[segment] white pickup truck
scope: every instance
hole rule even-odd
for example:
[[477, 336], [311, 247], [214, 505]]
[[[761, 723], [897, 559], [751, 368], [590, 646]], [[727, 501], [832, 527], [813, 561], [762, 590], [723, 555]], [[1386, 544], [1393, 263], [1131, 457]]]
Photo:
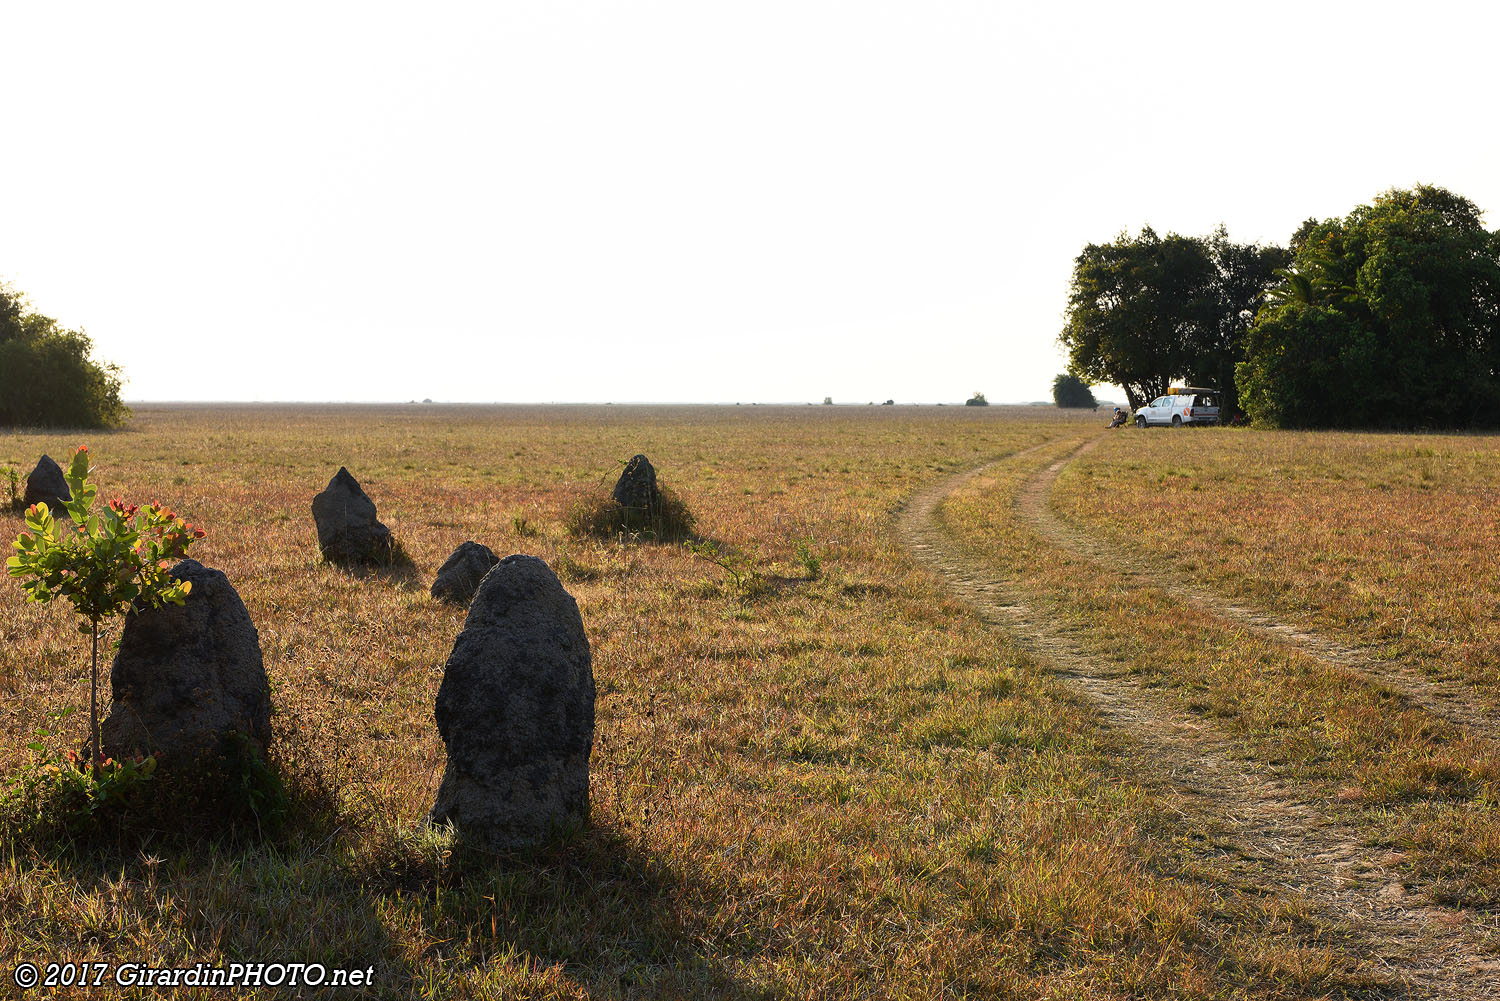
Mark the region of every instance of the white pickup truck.
[[1153, 425], [1178, 426], [1193, 424], [1217, 424], [1219, 420], [1218, 391], [1196, 387], [1178, 387], [1170, 390], [1167, 395], [1158, 398], [1135, 411], [1135, 425], [1142, 428]]

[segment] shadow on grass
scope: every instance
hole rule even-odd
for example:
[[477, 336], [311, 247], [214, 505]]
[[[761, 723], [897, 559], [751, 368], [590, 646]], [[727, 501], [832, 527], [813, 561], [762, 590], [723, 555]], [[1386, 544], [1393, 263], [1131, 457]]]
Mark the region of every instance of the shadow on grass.
[[404, 590], [422, 587], [422, 576], [415, 562], [406, 552], [398, 540], [393, 545], [389, 558], [383, 561], [373, 562], [338, 561], [324, 557], [324, 563], [356, 579], [378, 579]]
[[81, 427], [23, 426], [0, 426], [0, 434], [24, 438], [43, 437], [70, 437], [76, 439], [78, 444], [86, 444], [89, 439], [104, 437], [114, 437], [140, 433], [127, 419], [126, 423], [116, 427], [99, 428]]
[[[74, 942], [89, 942], [94, 960], [147, 967], [227, 969], [233, 964], [319, 964], [331, 977], [334, 970], [374, 970], [373, 988], [349, 996], [406, 997], [419, 976], [404, 946], [392, 938], [379, 908], [325, 849], [326, 842], [191, 841], [165, 833], [159, 837], [134, 837], [111, 847], [96, 842], [67, 852], [36, 852], [21, 844], [0, 840], [0, 886], [8, 893], [24, 892], [33, 899], [32, 919], [10, 929], [16, 957], [58, 955]], [[169, 992], [173, 998], [225, 997], [225, 987], [185, 986]], [[138, 996], [128, 983], [100, 992], [102, 996]], [[145, 990], [139, 996], [161, 996]]]
[[[724, 961], [724, 956], [750, 956], [765, 938], [713, 919], [728, 890], [704, 883], [646, 852], [612, 829], [594, 826], [561, 843], [533, 851], [494, 855], [442, 841], [444, 834], [432, 831], [403, 838], [400, 858], [368, 858], [352, 874], [388, 907], [396, 900], [415, 915], [434, 943], [424, 957], [441, 966], [445, 977], [465, 977], [467, 989], [498, 996], [527, 985], [513, 979], [526, 969], [546, 974], [528, 986], [611, 996], [753, 998], [772, 997], [764, 987], [743, 982]], [[415, 993], [430, 975], [420, 962], [405, 989]], [[496, 973], [497, 962], [509, 968]]]
[[[98, 946], [92, 958], [165, 967], [265, 962], [319, 964], [328, 970], [373, 969], [373, 986], [350, 996], [401, 997], [531, 996], [535, 994], [763, 999], [772, 993], [735, 975], [737, 961], [756, 956], [773, 934], [745, 914], [727, 921], [721, 904], [732, 891], [667, 863], [613, 828], [596, 826], [540, 850], [494, 855], [465, 848], [443, 830], [397, 830], [368, 814], [301, 816], [315, 806], [302, 801], [295, 828], [269, 839], [247, 830], [234, 837], [199, 837], [135, 828], [123, 837], [104, 836], [42, 848], [0, 832], [0, 898], [29, 900], [22, 923], [5, 922], [16, 958], [50, 954], [82, 937]], [[208, 988], [174, 993], [178, 997], [215, 997]]]

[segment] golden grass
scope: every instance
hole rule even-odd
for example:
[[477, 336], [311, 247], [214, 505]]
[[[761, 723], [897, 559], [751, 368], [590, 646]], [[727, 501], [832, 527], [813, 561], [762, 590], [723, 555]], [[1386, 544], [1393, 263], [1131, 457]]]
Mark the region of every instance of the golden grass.
[[1470, 680], [1485, 703], [1500, 708], [1500, 576], [1494, 571], [1500, 538], [1500, 439], [1492, 435], [1420, 435], [1233, 431], [1178, 439], [1160, 434], [1135, 435], [1080, 458], [1059, 484], [1057, 511], [1080, 525], [1128, 546], [1142, 561], [1172, 560], [1184, 573], [1292, 619], [1374, 646], [1380, 654], [1419, 665], [1434, 675]]
[[[899, 500], [942, 474], [1093, 426], [1093, 417], [1003, 408], [423, 408], [140, 407], [130, 431], [89, 437], [103, 494], [166, 501], [211, 533], [193, 555], [229, 574], [257, 623], [273, 692], [276, 756], [297, 783], [323, 782], [341, 801], [334, 823], [303, 822], [278, 841], [184, 841], [165, 835], [95, 854], [43, 851], [8, 837], [0, 856], [0, 969], [23, 959], [194, 964], [264, 959], [374, 968], [376, 997], [1264, 998], [1360, 992], [1376, 981], [1334, 946], [1294, 899], [1233, 890], [1193, 851], [1138, 756], [1026, 653], [951, 599], [897, 547], [891, 528]], [[439, 678], [464, 613], [427, 597], [431, 572], [465, 538], [547, 559], [577, 596], [592, 643], [599, 696], [593, 770], [593, 826], [576, 841], [509, 859], [475, 859], [414, 826], [434, 794], [444, 759], [431, 714]], [[84, 654], [62, 609], [25, 605], [14, 583], [0, 589], [0, 771], [13, 774], [48, 710], [87, 702]], [[570, 538], [563, 521], [577, 501], [610, 486], [623, 458], [644, 451], [695, 513], [697, 533], [748, 559], [765, 584], [750, 596], [685, 548]], [[411, 572], [351, 574], [320, 562], [308, 504], [340, 464], [358, 477], [414, 563]], [[0, 462], [29, 466], [41, 451], [66, 455], [77, 436], [0, 434]], [[52, 743], [67, 748], [83, 739], [76, 714]], [[810, 580], [798, 546], [818, 557], [822, 573]], [[1005, 520], [992, 504], [974, 517]]]
[[[1492, 907], [1500, 902], [1500, 744], [1484, 734], [1466, 731], [1372, 681], [1185, 604], [1153, 586], [1125, 587], [1102, 567], [1039, 537], [1010, 506], [1023, 483], [1072, 447], [1064, 444], [1002, 469], [953, 499], [943, 510], [955, 532], [1058, 616], [1088, 648], [1171, 692], [1182, 708], [1242, 736], [1247, 755], [1271, 765], [1365, 829], [1372, 843], [1401, 853], [1409, 878], [1438, 901]], [[1389, 637], [1401, 620], [1440, 618], [1442, 606], [1481, 607], [1495, 584], [1478, 587], [1479, 598], [1447, 586], [1418, 598], [1410, 593], [1412, 579], [1435, 582], [1444, 570], [1394, 541], [1414, 532], [1435, 541], [1443, 530], [1426, 522], [1429, 508], [1381, 506], [1374, 515], [1359, 509], [1382, 489], [1305, 489], [1318, 462], [1321, 483], [1389, 483], [1398, 476], [1392, 456], [1426, 450], [1427, 437], [1180, 432], [1112, 435], [1061, 473], [1055, 507], [1085, 529], [1110, 537], [1136, 565], [1174, 566], [1185, 576], [1292, 616], [1313, 604], [1309, 596], [1333, 578], [1316, 569], [1333, 551], [1345, 554], [1339, 572], [1357, 587], [1324, 589], [1335, 596], [1362, 593], [1358, 603], [1331, 598], [1305, 619], [1341, 640]], [[1466, 461], [1434, 466], [1452, 471], [1435, 491], [1473, 495], [1493, 459], [1494, 438], [1437, 439]], [[1465, 657], [1482, 657], [1494, 635], [1460, 628], [1449, 632], [1459, 664], [1424, 664], [1425, 630], [1395, 648], [1437, 675], [1454, 669], [1483, 687], [1484, 671]], [[1472, 533], [1463, 541], [1444, 537], [1434, 548], [1473, 568], [1483, 557], [1464, 548], [1493, 533], [1446, 503], [1447, 531]], [[1402, 557], [1403, 574], [1386, 575], [1393, 551]], [[1425, 492], [1419, 472], [1408, 475], [1410, 489]]]

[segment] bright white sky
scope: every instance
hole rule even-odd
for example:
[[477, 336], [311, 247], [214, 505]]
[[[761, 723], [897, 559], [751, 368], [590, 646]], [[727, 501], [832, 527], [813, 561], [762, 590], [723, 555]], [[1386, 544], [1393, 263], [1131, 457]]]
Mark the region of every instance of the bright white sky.
[[850, 0], [413, 4], [0, 3], [0, 96], [4, 94], [0, 276], [28, 295], [35, 309], [92, 335], [98, 356], [125, 367], [127, 399], [575, 401], [957, 401], [980, 389], [993, 401], [1049, 399], [1072, 261], [1083, 246], [1141, 226], [1202, 235], [1222, 220], [1235, 240], [1284, 242], [1303, 218], [1341, 216], [1389, 187], [1434, 182], [1473, 199], [1500, 226], [1500, 146], [1493, 112], [1500, 5], [1466, 2], [1030, 3]]

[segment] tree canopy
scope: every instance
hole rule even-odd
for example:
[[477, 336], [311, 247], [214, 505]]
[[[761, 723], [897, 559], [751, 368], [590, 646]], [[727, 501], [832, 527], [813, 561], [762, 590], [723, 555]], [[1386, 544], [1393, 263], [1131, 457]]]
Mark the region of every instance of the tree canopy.
[[55, 320], [32, 311], [23, 296], [8, 285], [0, 284], [0, 425], [17, 426], [104, 427], [119, 425], [130, 414], [120, 400], [121, 377], [117, 366], [91, 360], [92, 342], [82, 331], [63, 329]]
[[1222, 225], [1203, 241], [1209, 261], [1207, 296], [1196, 324], [1187, 329], [1188, 366], [1184, 374], [1189, 384], [1219, 388], [1221, 410], [1226, 421], [1242, 408], [1235, 366], [1245, 357], [1246, 341], [1252, 320], [1278, 282], [1277, 273], [1290, 262], [1291, 253], [1283, 246], [1233, 243]]
[[1438, 187], [1420, 186], [1410, 190], [1391, 189], [1341, 220], [1305, 223], [1293, 239], [1295, 255], [1246, 337], [1246, 358], [1237, 368], [1247, 411], [1259, 423], [1281, 426], [1468, 426], [1500, 422], [1500, 232], [1485, 231], [1478, 208], [1469, 200]]
[[1055, 378], [1053, 384], [1053, 397], [1056, 406], [1068, 408], [1093, 408], [1097, 406], [1097, 401], [1087, 384], [1081, 379], [1070, 373], [1062, 373]]
[[1075, 260], [1065, 325], [1059, 339], [1069, 350], [1071, 372], [1093, 382], [1111, 382], [1124, 387], [1131, 410], [1164, 393], [1175, 377], [1214, 385], [1222, 391], [1226, 412], [1236, 408], [1235, 363], [1240, 360], [1250, 319], [1288, 257], [1282, 248], [1232, 243], [1222, 225], [1210, 237], [1160, 236], [1148, 226], [1135, 238], [1124, 232], [1110, 244], [1089, 244]]

